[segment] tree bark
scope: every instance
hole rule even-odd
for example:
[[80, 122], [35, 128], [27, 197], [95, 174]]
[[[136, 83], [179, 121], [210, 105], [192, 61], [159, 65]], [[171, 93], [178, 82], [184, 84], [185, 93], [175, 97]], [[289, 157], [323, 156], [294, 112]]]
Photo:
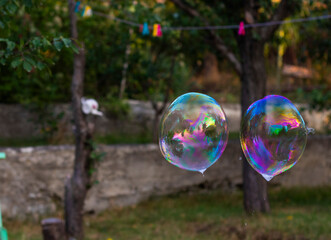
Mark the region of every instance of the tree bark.
[[75, 141], [75, 155], [73, 176], [67, 180], [65, 188], [65, 226], [69, 239], [73, 238], [77, 240], [83, 240], [84, 236], [83, 225], [83, 215], [84, 203], [90, 179], [88, 172], [90, 167], [91, 161], [90, 156], [92, 149], [90, 142], [92, 135], [93, 129], [89, 127], [87, 120], [81, 109], [81, 99], [83, 95], [84, 70], [85, 64], [85, 56], [84, 45], [78, 46], [77, 41], [78, 37], [77, 22], [76, 16], [74, 10], [75, 2], [72, 0], [68, 0], [71, 31], [71, 36], [74, 41], [76, 41], [76, 45], [79, 51], [74, 57], [74, 65], [72, 81], [72, 105], [74, 121]]
[[48, 219], [44, 219], [41, 224], [42, 228], [43, 238], [45, 240], [66, 240], [66, 236], [65, 232], [64, 223], [62, 220], [54, 218], [50, 218]]
[[131, 51], [131, 37], [133, 33], [133, 29], [131, 28], [130, 27], [129, 34], [129, 41], [126, 47], [125, 56], [122, 73], [122, 77], [120, 87], [120, 91], [119, 98], [122, 99], [124, 99], [123, 98], [125, 91], [127, 79], [127, 73], [129, 65], [129, 58]]
[[173, 78], [175, 66], [176, 56], [175, 54], [172, 58], [172, 60], [170, 70], [170, 74], [168, 78], [167, 79], [167, 87], [164, 99], [161, 106], [158, 106], [158, 103], [156, 102], [157, 101], [151, 100], [152, 106], [154, 110], [153, 129], [153, 142], [157, 144], [158, 142], [158, 137], [159, 123], [160, 117], [163, 112], [167, 106], [169, 100], [171, 88], [172, 88]]
[[[243, 71], [241, 77], [242, 88], [241, 89], [241, 102], [242, 118], [250, 105], [255, 101], [264, 97], [266, 93], [266, 73], [264, 61], [265, 61], [263, 53], [264, 47], [264, 43], [253, 39], [250, 31], [240, 40], [240, 48], [242, 63], [242, 67]], [[244, 208], [248, 214], [252, 214], [255, 212], [268, 212], [270, 209], [267, 192], [267, 181], [251, 167], [247, 161], [244, 155], [243, 156], [243, 178], [244, 200]]]

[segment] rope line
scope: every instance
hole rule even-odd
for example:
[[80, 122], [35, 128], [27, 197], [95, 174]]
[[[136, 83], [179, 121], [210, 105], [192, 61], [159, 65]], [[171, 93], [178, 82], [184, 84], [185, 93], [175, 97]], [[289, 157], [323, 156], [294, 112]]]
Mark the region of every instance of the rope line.
[[[259, 23], [249, 24], [245, 24], [245, 29], [248, 28], [261, 27], [277, 25], [292, 23], [296, 23], [312, 21], [320, 20], [331, 19], [331, 15], [323, 15], [321, 16], [302, 18], [293, 19], [280, 21], [275, 21]], [[163, 26], [162, 29], [164, 31], [177, 31], [206, 30], [213, 30], [234, 29], [239, 29], [239, 24], [235, 25], [231, 25], [215, 26], [178, 26], [180, 27]], [[136, 27], [139, 27], [143, 24], [135, 22], [115, 17], [110, 16], [110, 15], [99, 12], [92, 11], [94, 15], [100, 16], [123, 23], [129, 25]]]

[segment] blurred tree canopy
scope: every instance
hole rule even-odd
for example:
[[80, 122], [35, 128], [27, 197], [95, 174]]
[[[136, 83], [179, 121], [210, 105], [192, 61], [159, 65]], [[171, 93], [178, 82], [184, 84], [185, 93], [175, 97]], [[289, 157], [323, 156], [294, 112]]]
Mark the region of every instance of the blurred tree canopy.
[[[118, 97], [123, 76], [123, 65], [128, 63], [125, 97], [144, 100], [164, 100], [166, 90], [174, 97], [190, 88], [188, 80], [200, 70], [206, 52], [218, 53], [207, 44], [203, 31], [164, 31], [162, 37], [142, 36], [138, 28], [101, 16], [95, 15], [88, 18], [79, 17], [79, 31], [80, 41], [84, 42], [87, 50], [86, 60], [85, 91], [87, 95], [106, 101]], [[0, 94], [2, 103], [53, 103], [70, 101], [70, 82], [72, 58], [71, 43], [68, 38], [69, 34], [68, 10], [66, 2], [46, 0], [42, 1], [33, 0], [0, 0], [0, 21], [0, 69], [1, 75]], [[330, 59], [331, 49], [330, 34], [331, 22], [326, 20], [284, 25], [279, 31], [285, 31], [286, 39], [274, 38], [268, 52], [272, 59], [272, 52], [281, 41], [285, 41], [287, 47], [295, 45], [295, 53], [299, 65], [305, 63], [308, 58], [313, 60], [320, 74], [320, 83], [324, 85]], [[169, 1], [134, 1], [122, 0], [106, 1], [98, 0], [89, 3], [94, 10], [108, 15], [112, 18], [116, 17], [140, 23], [147, 22], [151, 27], [153, 23], [158, 23], [162, 26], [202, 26], [199, 21], [183, 14]], [[229, 6], [235, 9], [239, 1], [215, 2], [211, 4], [203, 4], [199, 1], [188, 1], [202, 12], [212, 25], [238, 24], [243, 18], [229, 10]], [[331, 2], [327, 0], [312, 1], [305, 0], [301, 12], [295, 17], [306, 17], [327, 14], [331, 6]], [[238, 49], [233, 37], [233, 30], [223, 30], [218, 32], [227, 45], [231, 47], [234, 53], [238, 55]], [[273, 8], [272, 1], [261, 1], [261, 18], [268, 18]], [[129, 45], [131, 50], [127, 57], [126, 50]], [[223, 56], [218, 56], [219, 61], [222, 62]], [[175, 63], [171, 75], [173, 58]], [[173, 80], [169, 80], [170, 75]]]
[[51, 26], [53, 19], [57, 17], [57, 13], [53, 10], [54, 4], [50, 1], [47, 2], [47, 8], [43, 1], [38, 1], [24, 0], [20, 1], [16, 0], [1, 0], [0, 3], [0, 61], [1, 65], [0, 69], [1, 75], [0, 94], [4, 103], [25, 103], [33, 101], [36, 99], [43, 101], [57, 101], [56, 91], [59, 87], [58, 83], [51, 81], [52, 65], [57, 62], [61, 55], [61, 50], [65, 49], [67, 54], [77, 50], [70, 39], [62, 36], [61, 32]]

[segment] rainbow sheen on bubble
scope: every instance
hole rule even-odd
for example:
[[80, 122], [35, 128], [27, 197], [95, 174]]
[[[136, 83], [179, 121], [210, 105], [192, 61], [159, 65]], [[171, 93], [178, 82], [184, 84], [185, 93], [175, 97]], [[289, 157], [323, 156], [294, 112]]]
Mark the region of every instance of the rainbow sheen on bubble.
[[180, 168], [192, 171], [198, 171], [202, 173], [219, 159], [223, 152], [226, 146], [228, 138], [228, 129], [226, 117], [220, 105], [212, 98], [206, 95], [198, 93], [187, 93], [177, 98], [166, 110], [161, 120], [159, 136], [159, 144], [161, 152], [168, 162]]
[[295, 165], [300, 158], [305, 148], [307, 139], [307, 130], [303, 119], [299, 112], [291, 101], [284, 97], [275, 95], [271, 95], [253, 103], [248, 109], [242, 121], [240, 140], [242, 148], [247, 160], [254, 169], [258, 172], [269, 182], [275, 176], [286, 171]]

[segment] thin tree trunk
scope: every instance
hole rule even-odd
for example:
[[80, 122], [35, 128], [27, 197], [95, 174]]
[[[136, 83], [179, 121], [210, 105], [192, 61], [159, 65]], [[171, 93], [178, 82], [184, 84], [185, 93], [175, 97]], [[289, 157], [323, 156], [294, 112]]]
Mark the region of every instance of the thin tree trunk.
[[[77, 240], [83, 240], [84, 236], [83, 225], [83, 214], [84, 204], [89, 182], [88, 170], [90, 166], [90, 156], [92, 149], [89, 141], [92, 136], [93, 129], [89, 127], [86, 119], [81, 110], [81, 99], [83, 95], [84, 70], [85, 64], [85, 55], [84, 46], [78, 46], [79, 52], [74, 57], [74, 65], [72, 81], [72, 105], [75, 130], [75, 139], [76, 143], [75, 148], [75, 157], [73, 174], [70, 179], [67, 180], [65, 188], [65, 225], [68, 236]], [[71, 36], [74, 41], [77, 41], [78, 37], [77, 25], [77, 21], [74, 9], [75, 2], [72, 0], [68, 0], [71, 31]]]
[[154, 143], [158, 143], [158, 135], [159, 123], [160, 117], [167, 105], [169, 100], [171, 88], [172, 86], [173, 78], [175, 67], [176, 56], [175, 54], [172, 58], [172, 60], [170, 70], [170, 74], [168, 78], [167, 79], [167, 89], [161, 106], [159, 107], [156, 101], [152, 100], [152, 106], [154, 110], [155, 114], [154, 113], [153, 128], [153, 141]]
[[153, 126], [153, 141], [154, 143], [158, 143], [158, 136], [159, 120], [159, 115], [161, 114], [158, 114], [158, 111], [154, 109], [155, 113], [154, 115]]
[[158, 135], [159, 123], [160, 117], [167, 105], [169, 98], [169, 93], [170, 89], [168, 89], [166, 93], [166, 95], [163, 101], [161, 106], [158, 106], [158, 104], [156, 101], [152, 101], [152, 106], [154, 110], [153, 128], [153, 141], [154, 143], [158, 143]]
[[125, 58], [123, 66], [122, 74], [122, 78], [120, 87], [120, 91], [119, 98], [122, 99], [124, 95], [126, 86], [127, 78], [127, 74], [129, 63], [129, 56], [131, 52], [131, 35], [133, 34], [133, 30], [131, 28], [129, 31], [129, 42], [126, 47]]
[[[240, 41], [241, 49], [242, 69], [243, 71], [241, 77], [242, 86], [241, 93], [241, 104], [242, 116], [244, 115], [248, 107], [255, 101], [264, 97], [266, 93], [266, 78], [265, 61], [263, 53], [264, 47], [264, 43], [253, 39], [250, 32]], [[267, 193], [267, 183], [249, 164], [243, 155], [243, 170], [244, 206], [247, 213], [252, 214], [255, 212], [268, 212], [270, 209]]]

